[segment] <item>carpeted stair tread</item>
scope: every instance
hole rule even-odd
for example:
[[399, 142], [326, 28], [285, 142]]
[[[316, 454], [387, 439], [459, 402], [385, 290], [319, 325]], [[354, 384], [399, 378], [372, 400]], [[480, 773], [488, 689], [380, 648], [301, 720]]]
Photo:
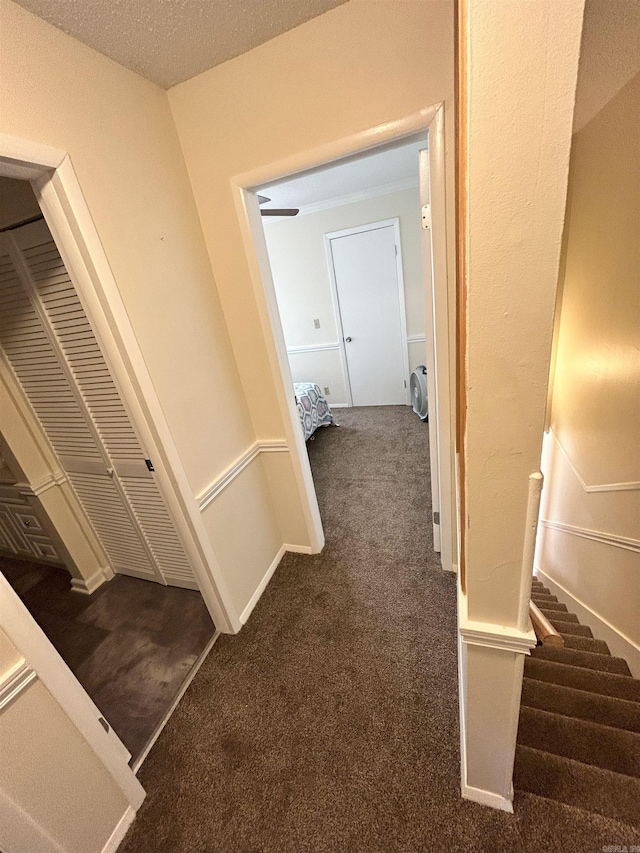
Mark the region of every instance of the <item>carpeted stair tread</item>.
[[608, 655], [568, 648], [555, 648], [547, 646], [538, 646], [532, 652], [532, 657], [568, 664], [573, 666], [608, 672], [630, 677], [631, 673], [627, 664], [623, 659]]
[[640, 778], [640, 734], [610, 727], [592, 722], [565, 716], [544, 710], [521, 706], [518, 741], [526, 746], [570, 758], [608, 770]]
[[565, 646], [563, 647], [611, 656], [610, 651], [605, 641], [592, 638], [565, 634], [563, 637]]
[[526, 706], [584, 720], [589, 720], [599, 724], [634, 732], [640, 732], [640, 703], [578, 689], [564, 685], [549, 683], [525, 677], [523, 683], [521, 703]]
[[[560, 633], [574, 634], [580, 636], [593, 637], [591, 629], [586, 626], [581, 625], [577, 622], [568, 621], [564, 619], [555, 618], [554, 615], [543, 611], [544, 614], [549, 621], [556, 629]], [[558, 614], [562, 616], [569, 614]]]
[[537, 594], [550, 595], [552, 594], [549, 588], [548, 588], [540, 584], [538, 585], [532, 585], [532, 595], [533, 593]]
[[524, 673], [526, 677], [540, 681], [564, 685], [578, 689], [640, 702], [640, 681], [620, 674], [578, 666], [534, 656], [525, 659]]
[[556, 613], [556, 612], [560, 613], [561, 612], [569, 616], [567, 606], [559, 602], [543, 600], [533, 596], [531, 600], [532, 600], [540, 610]]
[[558, 611], [552, 608], [542, 607], [539, 606], [539, 610], [546, 615], [548, 619], [555, 619], [566, 624], [570, 623], [582, 628], [586, 626], [580, 625], [578, 618], [575, 614], [564, 611]]
[[571, 805], [615, 819], [636, 828], [640, 827], [640, 780], [519, 744], [516, 748], [516, 758], [514, 772], [514, 785], [521, 790]]
[[546, 594], [542, 593], [532, 590], [531, 596], [532, 600], [537, 601], [541, 601], [558, 602], [557, 596], [550, 594]]

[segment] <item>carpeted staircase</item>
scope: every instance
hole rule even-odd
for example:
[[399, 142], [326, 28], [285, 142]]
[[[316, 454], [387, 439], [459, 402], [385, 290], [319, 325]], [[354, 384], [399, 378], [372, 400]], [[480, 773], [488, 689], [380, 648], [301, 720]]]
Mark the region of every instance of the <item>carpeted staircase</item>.
[[635, 827], [640, 828], [640, 680], [633, 678], [625, 660], [611, 656], [607, 643], [594, 638], [590, 629], [579, 624], [578, 618], [535, 578], [532, 584], [532, 600], [565, 640], [564, 648], [537, 646], [525, 663], [514, 777], [515, 788], [555, 800], [612, 818]]

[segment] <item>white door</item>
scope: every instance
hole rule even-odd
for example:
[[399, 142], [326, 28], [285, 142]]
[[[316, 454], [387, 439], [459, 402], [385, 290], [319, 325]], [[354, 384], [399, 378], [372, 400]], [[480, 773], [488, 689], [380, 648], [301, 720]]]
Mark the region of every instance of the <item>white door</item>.
[[397, 226], [392, 223], [380, 223], [343, 233], [328, 235], [330, 266], [336, 289], [352, 403], [357, 406], [398, 405], [407, 404], [407, 363], [404, 306], [397, 257]]
[[162, 583], [197, 588], [192, 569], [153, 476], [153, 468], [134, 430], [82, 304], [45, 222], [39, 221], [0, 235], [0, 348], [23, 391], [106, 552], [114, 571]]

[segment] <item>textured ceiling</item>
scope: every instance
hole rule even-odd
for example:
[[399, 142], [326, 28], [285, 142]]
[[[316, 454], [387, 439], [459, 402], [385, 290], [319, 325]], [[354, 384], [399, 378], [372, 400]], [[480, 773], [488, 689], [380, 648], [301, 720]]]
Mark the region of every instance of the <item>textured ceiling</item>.
[[574, 132], [578, 131], [594, 117], [618, 91], [640, 71], [640, 0], [586, 0], [574, 119]]
[[[264, 209], [288, 207], [304, 208], [344, 199], [355, 194], [397, 189], [403, 186], [418, 185], [418, 151], [426, 146], [426, 138], [391, 146], [340, 162], [321, 167], [287, 179], [260, 187], [258, 192], [270, 198], [270, 203], [264, 205]], [[265, 220], [266, 224], [280, 219], [274, 217]]]
[[245, 52], [341, 4], [347, 0], [18, 0], [20, 5], [103, 54], [165, 88], [179, 83]]

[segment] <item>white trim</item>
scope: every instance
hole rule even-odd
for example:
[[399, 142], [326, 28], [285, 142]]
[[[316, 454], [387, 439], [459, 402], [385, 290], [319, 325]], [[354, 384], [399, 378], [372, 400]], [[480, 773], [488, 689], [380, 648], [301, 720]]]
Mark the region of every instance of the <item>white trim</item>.
[[520, 654], [529, 655], [532, 648], [536, 647], [537, 641], [535, 633], [530, 623], [528, 629], [522, 630], [516, 627], [502, 625], [495, 623], [473, 620], [469, 620], [467, 612], [467, 596], [459, 594], [459, 619], [458, 626], [459, 634], [463, 642], [469, 645], [476, 645], [491, 648], [496, 648]]
[[581, 623], [591, 628], [594, 636], [605, 641], [614, 656], [621, 657], [626, 660], [632, 673], [635, 678], [640, 678], [640, 647], [632, 640], [601, 616], [596, 613], [586, 604], [570, 592], [557, 581], [553, 579], [538, 566], [535, 566], [535, 573], [544, 579], [544, 584], [558, 600], [566, 605], [570, 612], [575, 612]]
[[406, 320], [406, 307], [399, 216], [387, 219], [326, 233], [324, 238], [330, 278], [335, 320], [338, 333], [339, 345], [343, 367], [343, 377], [349, 402], [353, 405], [352, 391], [344, 342], [344, 334], [340, 309], [340, 303], [332, 249], [332, 240], [393, 226], [394, 232], [396, 273], [399, 305], [403, 368], [405, 388], [405, 400], [408, 405], [411, 400], [409, 382], [408, 344]]
[[287, 352], [289, 355], [294, 354], [311, 352], [329, 350], [337, 350], [340, 348], [339, 341], [334, 343], [330, 343], [311, 345], [306, 345], [290, 347], [287, 347]]
[[[441, 563], [443, 570], [452, 571], [456, 533], [456, 514], [453, 509], [456, 495], [453, 479], [455, 466], [455, 449], [451, 416], [452, 410], [451, 364], [455, 364], [454, 343], [449, 336], [451, 313], [449, 306], [449, 275], [447, 255], [447, 238], [445, 168], [444, 107], [440, 105], [429, 127], [428, 162], [428, 187], [421, 185], [421, 204], [429, 203], [431, 210], [431, 228], [422, 233], [430, 238], [432, 276], [431, 284], [432, 302], [431, 316], [426, 318], [427, 326], [425, 330], [433, 344], [435, 392], [432, 398], [435, 410], [435, 419], [430, 416], [429, 423], [436, 421], [438, 465], [437, 469], [440, 521], [439, 527]], [[428, 199], [424, 201], [424, 192], [428, 190]]]
[[273, 575], [288, 547], [282, 544], [275, 557], [240, 616], [240, 620], [243, 625], [246, 623]]
[[602, 544], [625, 549], [633, 552], [640, 553], [640, 540], [634, 538], [626, 537], [567, 524], [546, 519], [540, 519], [539, 523], [542, 527], [566, 533], [574, 536], [598, 542]]
[[34, 681], [37, 677], [36, 673], [23, 657], [18, 662], [9, 669], [0, 679], [0, 712], [8, 705]]
[[496, 809], [511, 813], [513, 813], [513, 791], [510, 799], [498, 794], [468, 785], [464, 782], [461, 787], [461, 792], [462, 798], [468, 800]]
[[[418, 187], [418, 183], [415, 177], [410, 177], [380, 185], [369, 189], [356, 191], [329, 199], [304, 205], [299, 208], [299, 216], [305, 215], [349, 204], [355, 203], [388, 194]], [[275, 217], [273, 217], [274, 222], [279, 220]]]
[[50, 489], [56, 486], [62, 486], [63, 484], [68, 482], [66, 475], [61, 469], [55, 469], [50, 475], [39, 480], [35, 483], [27, 485], [28, 487], [35, 496], [39, 496]]
[[136, 810], [129, 805], [116, 825], [111, 835], [103, 847], [101, 853], [115, 853], [123, 840], [128, 830], [132, 824], [136, 816]]
[[204, 511], [251, 462], [262, 452], [289, 452], [289, 447], [285, 440], [268, 440], [255, 442], [208, 486], [198, 494], [196, 498], [200, 512]]
[[311, 554], [312, 552], [311, 547], [306, 545], [300, 545], [284, 544], [284, 548], [286, 552], [306, 554]]
[[634, 481], [603, 484], [588, 485], [578, 470], [554, 429], [550, 427], [549, 432], [552, 436], [584, 491], [589, 493], [598, 492], [627, 491], [640, 490], [640, 481]]
[[412, 335], [407, 337], [407, 344], [426, 342], [426, 334], [419, 334], [417, 335]]
[[131, 769], [137, 774], [146, 758], [181, 700], [192, 681], [204, 662], [220, 635], [220, 631], [216, 631], [212, 637], [198, 657], [189, 671], [178, 692], [167, 711], [153, 733], [150, 739], [137, 759], [131, 763]]
[[106, 582], [110, 580], [115, 576], [110, 567], [106, 566], [101, 569], [96, 570], [96, 572], [88, 578], [71, 578], [71, 590], [80, 594], [90, 595]]

